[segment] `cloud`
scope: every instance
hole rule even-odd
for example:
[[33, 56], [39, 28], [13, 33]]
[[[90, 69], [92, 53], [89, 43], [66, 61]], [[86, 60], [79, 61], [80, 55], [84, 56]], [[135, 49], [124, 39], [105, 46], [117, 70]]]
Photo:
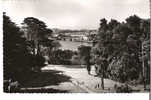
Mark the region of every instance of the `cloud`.
[[11, 2], [8, 0], [4, 2], [3, 8], [7, 13], [15, 22], [20, 23], [26, 17], [27, 17], [31, 16], [36, 17], [46, 22], [49, 27], [68, 28], [98, 28], [100, 18], [104, 18], [110, 19], [113, 18], [122, 21], [126, 18], [131, 15], [136, 14], [141, 17], [145, 18], [149, 18], [149, 0], [21, 0], [15, 0]]

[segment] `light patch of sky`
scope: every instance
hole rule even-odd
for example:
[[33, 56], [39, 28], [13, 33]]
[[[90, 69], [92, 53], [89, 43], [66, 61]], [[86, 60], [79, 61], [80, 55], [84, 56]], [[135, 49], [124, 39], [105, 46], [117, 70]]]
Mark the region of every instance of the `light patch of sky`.
[[47, 27], [54, 28], [77, 29], [98, 28], [99, 24], [99, 20], [102, 18], [106, 18], [106, 19], [110, 20], [111, 18], [116, 19], [119, 21], [124, 21], [128, 16], [136, 14], [142, 18], [149, 18], [149, 0], [7, 0], [3, 1], [3, 11], [4, 11], [10, 16], [12, 20], [18, 24], [22, 22], [24, 18], [29, 17], [34, 17], [38, 18], [43, 21], [49, 26]]

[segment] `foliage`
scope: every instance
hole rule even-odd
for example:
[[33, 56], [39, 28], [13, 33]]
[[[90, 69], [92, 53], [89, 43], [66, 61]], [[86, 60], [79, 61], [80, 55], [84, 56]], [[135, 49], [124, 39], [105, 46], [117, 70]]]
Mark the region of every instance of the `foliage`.
[[[44, 40], [45, 41], [48, 40], [48, 36], [51, 36], [52, 32], [52, 30], [48, 28], [47, 28], [46, 24], [42, 21], [36, 18], [32, 17], [28, 17], [26, 18], [25, 18], [22, 24], [23, 24], [23, 29], [25, 33], [25, 36], [27, 40], [32, 42], [33, 44], [33, 48], [32, 48], [34, 52], [33, 53], [33, 54], [37, 53], [35, 51], [36, 48], [38, 54], [40, 54], [40, 45], [44, 45]], [[43, 42], [41, 42], [42, 40]]]
[[71, 60], [73, 55], [74, 55], [74, 52], [70, 50], [65, 50], [57, 49], [59, 50], [55, 50], [50, 53], [49, 57], [50, 61], [49, 60], [50, 64], [58, 64], [61, 65], [59, 64], [70, 65], [71, 64]]
[[29, 60], [31, 56], [27, 48], [27, 44], [26, 39], [22, 37], [23, 33], [17, 25], [16, 27], [16, 24], [12, 22], [10, 18], [4, 14], [3, 17], [3, 26], [4, 42], [3, 40], [4, 48], [4, 78], [5, 80], [12, 79], [13, 81], [17, 81], [21, 82], [25, 80], [26, 80], [27, 77], [24, 77], [24, 75], [28, 75], [30, 73], [31, 69], [31, 67], [30, 60]]
[[44, 66], [45, 58], [44, 57], [40, 55], [37, 55], [35, 56], [36, 66]]
[[33, 59], [34, 64], [33, 68], [35, 68], [39, 70], [42, 66], [44, 63], [45, 62], [43, 57], [46, 56], [51, 55], [53, 51], [57, 50], [60, 46], [61, 46], [59, 42], [54, 40], [51, 38], [52, 34], [52, 30], [48, 28], [47, 28], [46, 24], [42, 21], [36, 18], [32, 17], [28, 17], [26, 18], [25, 18], [22, 24], [23, 24], [22, 30], [23, 28], [25, 35], [25, 36], [29, 43], [29, 48], [30, 48], [32, 53], [34, 57], [33, 58], [35, 59]]
[[81, 63], [81, 61], [79, 60], [81, 60], [77, 54], [74, 54], [71, 59], [71, 64], [76, 65], [80, 65]]
[[108, 73], [108, 77], [115, 80], [123, 82], [135, 79], [138, 79], [142, 71], [141, 63], [142, 63], [139, 57], [140, 57], [141, 51], [141, 47], [142, 43], [145, 39], [149, 39], [149, 34], [148, 36], [149, 30], [149, 21], [145, 19], [142, 19], [135, 15], [134, 15], [127, 18], [126, 21], [121, 23], [113, 19], [109, 22], [104, 18], [100, 20], [100, 27], [98, 33], [97, 39], [96, 37], [97, 42], [95, 46], [92, 49], [91, 53], [93, 61], [96, 61], [101, 62], [101, 59], [105, 59], [108, 62], [109, 66], [107, 66], [107, 70], [104, 71], [107, 73]]
[[86, 46], [82, 45], [78, 47], [78, 51], [79, 57], [81, 60], [82, 63], [83, 61], [83, 64], [90, 65], [90, 61], [91, 57], [90, 53], [91, 51], [91, 47], [90, 46]]
[[[27, 82], [31, 74], [33, 74], [35, 70], [40, 70], [40, 69], [44, 64], [45, 60], [42, 55], [35, 55], [32, 50], [35, 48], [34, 41], [30, 41], [26, 38], [24, 37], [25, 33], [25, 32], [20, 29], [15, 23], [13, 23], [9, 17], [5, 15], [5, 13], [4, 12], [3, 19], [3, 26], [4, 42], [3, 40], [4, 48], [4, 80], [13, 80], [10, 82], [15, 82], [15, 81], [22, 85], [25, 82]], [[5, 84], [4, 82], [4, 86], [6, 86], [4, 91], [7, 91], [8, 84]]]
[[114, 87], [116, 93], [131, 93], [132, 92], [132, 88], [126, 84], [122, 85], [119, 85], [115, 84]]

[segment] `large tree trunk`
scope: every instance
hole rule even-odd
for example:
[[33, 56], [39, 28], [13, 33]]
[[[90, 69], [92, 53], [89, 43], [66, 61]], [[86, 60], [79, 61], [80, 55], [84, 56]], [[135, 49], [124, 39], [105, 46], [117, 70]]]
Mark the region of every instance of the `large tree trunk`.
[[87, 64], [87, 68], [88, 74], [90, 74], [91, 68], [90, 64]]
[[103, 67], [105, 66], [102, 66], [102, 70], [101, 81], [101, 86], [104, 91], [104, 68]]
[[101, 80], [101, 86], [104, 91], [104, 77], [102, 75]]
[[37, 46], [37, 55], [41, 55], [40, 52], [40, 43], [38, 41]]

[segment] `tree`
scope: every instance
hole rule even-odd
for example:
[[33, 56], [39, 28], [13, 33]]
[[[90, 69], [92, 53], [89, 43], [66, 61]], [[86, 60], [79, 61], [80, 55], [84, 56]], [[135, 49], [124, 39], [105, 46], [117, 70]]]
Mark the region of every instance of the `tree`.
[[53, 51], [54, 51], [60, 48], [61, 46], [61, 45], [58, 41], [54, 40], [52, 43], [52, 47]]
[[107, 59], [110, 53], [112, 53], [111, 39], [113, 34], [112, 33], [113, 27], [114, 27], [119, 23], [115, 20], [111, 20], [113, 21], [109, 23], [109, 26], [106, 19], [104, 18], [100, 20], [100, 27], [98, 33], [98, 43], [94, 46], [96, 47], [92, 49], [92, 52], [95, 58], [94, 57], [95, 61], [95, 65], [96, 64], [100, 67], [101, 71], [100, 69], [99, 74], [101, 74], [101, 86], [103, 90], [104, 88], [104, 77], [105, 71], [107, 67]]
[[150, 37], [150, 19], [142, 19], [140, 25], [141, 32], [143, 33], [141, 37], [142, 39], [143, 37], [143, 40], [151, 38]]
[[40, 54], [40, 41], [42, 41], [48, 37], [50, 34], [51, 36], [52, 30], [48, 29], [45, 23], [44, 22], [39, 20], [39, 19], [32, 17], [28, 17], [24, 19], [23, 23], [22, 23], [25, 30], [26, 35], [25, 35], [27, 39], [27, 40], [32, 41], [32, 42], [34, 46], [33, 46], [34, 48], [33, 49], [35, 55], [35, 49], [37, 49], [37, 54]]
[[115, 28], [121, 23], [114, 19], [110, 19], [112, 20], [108, 23], [108, 27], [111, 32], [114, 28]]
[[[40, 71], [40, 69], [45, 61], [44, 60], [44, 55], [46, 58], [46, 56], [48, 57], [51, 53], [53, 48], [54, 48], [59, 45], [56, 45], [57, 43], [54, 45], [54, 40], [52, 39], [51, 38], [53, 31], [51, 29], [47, 28], [46, 24], [42, 21], [36, 18], [32, 17], [29, 17], [25, 18], [22, 24], [23, 26], [22, 28], [24, 31], [26, 39], [28, 40], [29, 46], [32, 50], [32, 54], [35, 56], [34, 59], [35, 60], [34, 63], [35, 63], [33, 68], [37, 70], [38, 71]], [[42, 60], [39, 60], [40, 59]]]
[[29, 75], [29, 73], [31, 70], [31, 64], [29, 58], [30, 60], [31, 56], [27, 48], [27, 43], [25, 38], [23, 38], [23, 33], [17, 25], [16, 27], [16, 24], [12, 22], [10, 18], [4, 13], [3, 16], [3, 29], [4, 39], [3, 43], [4, 45], [4, 79], [12, 79], [13, 81], [17, 81], [22, 82], [27, 78], [23, 76], [25, 75]]
[[91, 48], [92, 47], [88, 46], [81, 45], [79, 48], [78, 46], [79, 56], [81, 59], [82, 60], [83, 60], [85, 64], [86, 62], [88, 73], [89, 75], [90, 73], [91, 67], [90, 69], [91, 65], [90, 61], [91, 57], [90, 55], [91, 49]]
[[[118, 25], [118, 26], [113, 29], [113, 38], [112, 36], [113, 45], [112, 43], [113, 49], [113, 54], [111, 56], [116, 58], [116, 60], [111, 61], [111, 66], [115, 67], [111, 70], [110, 70], [113, 74], [114, 70], [115, 72], [113, 76], [119, 76], [117, 77], [116, 77], [119, 81], [124, 82], [129, 80], [136, 79], [138, 76], [138, 72], [140, 72], [140, 63], [138, 58], [140, 48], [139, 47], [139, 39], [137, 33], [136, 35], [134, 29], [136, 29], [136, 27], [131, 21], [131, 20], [127, 19], [129, 20], [129, 23], [122, 23]], [[134, 73], [136, 73], [135, 75], [131, 75]], [[124, 55], [126, 54], [127, 56]], [[121, 60], [124, 59], [126, 60]], [[138, 32], [140, 31], [136, 31]], [[132, 60], [129, 60], [130, 59]], [[112, 63], [113, 62], [115, 63]]]
[[103, 56], [101, 52], [99, 47], [98, 46], [97, 44], [93, 49], [92, 47], [91, 54], [92, 58], [90, 59], [93, 59], [94, 64], [95, 64], [100, 68], [97, 69], [99, 73], [97, 74], [101, 75], [101, 86], [104, 91], [104, 79], [107, 67], [108, 62], [105, 57], [106, 56]]
[[[120, 81], [124, 82], [130, 80], [137, 79], [138, 77], [138, 73], [141, 71], [140, 66], [141, 65], [140, 62], [139, 57], [141, 48], [140, 47], [140, 37], [142, 36], [142, 32], [144, 31], [144, 33], [148, 33], [149, 32], [145, 31], [144, 30], [148, 30], [148, 28], [142, 28], [145, 26], [147, 26], [147, 22], [141, 22], [141, 18], [137, 17], [139, 16], [133, 15], [135, 16], [131, 16], [126, 19], [126, 23], [124, 22], [120, 23], [117, 21], [113, 19], [108, 23], [107, 24], [107, 20], [103, 18], [103, 19], [100, 20], [100, 25], [98, 33], [97, 43], [94, 46], [92, 50], [93, 56], [96, 60], [94, 61], [98, 61], [96, 63], [102, 67], [102, 69], [104, 69], [101, 73], [103, 74], [104, 72], [108, 74], [107, 76], [110, 77], [114, 77], [114, 79]], [[108, 63], [104, 65], [103, 63], [100, 63], [104, 61]], [[133, 75], [133, 73], [136, 73], [136, 75]], [[125, 78], [123, 81], [122, 78], [125, 77]], [[140, 26], [141, 24], [142, 26], [141, 28]]]
[[127, 23], [129, 28], [132, 29], [133, 32], [139, 32], [140, 30], [140, 26], [141, 18], [136, 15], [135, 15], [128, 17], [126, 20]]

